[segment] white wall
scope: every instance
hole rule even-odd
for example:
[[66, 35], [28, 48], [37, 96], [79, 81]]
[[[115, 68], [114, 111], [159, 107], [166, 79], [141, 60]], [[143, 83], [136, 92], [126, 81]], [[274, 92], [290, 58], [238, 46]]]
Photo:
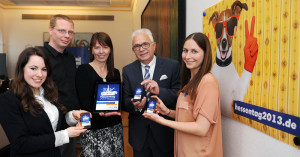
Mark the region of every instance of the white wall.
[[[2, 36], [3, 28], [3, 10], [0, 5], [0, 53], [3, 53], [3, 40]], [[9, 142], [6, 136], [5, 135], [4, 131], [0, 123], [0, 149], [9, 144]]]
[[186, 3], [186, 36], [187, 36], [192, 33], [197, 32], [203, 32], [203, 24], [202, 20], [203, 16], [203, 11], [213, 5], [220, 1], [221, 0], [187, 0]]
[[8, 73], [9, 77], [13, 77], [13, 73], [18, 56], [23, 49], [29, 46], [43, 46], [43, 33], [48, 31], [49, 24], [49, 20], [22, 20], [22, 14], [55, 14], [80, 15], [114, 15], [114, 21], [94, 21], [76, 20], [74, 21], [75, 27], [75, 32], [98, 32], [102, 31], [109, 34], [113, 42], [114, 47], [115, 67], [122, 71], [122, 67], [133, 61], [132, 56], [131, 45], [129, 41], [131, 34], [133, 26], [132, 27], [133, 21], [132, 11], [97, 11], [65, 10], [53, 10], [21, 9], [4, 9], [3, 14], [3, 26], [5, 31], [3, 31], [4, 48], [4, 52], [7, 52], [8, 56]]
[[[286, 157], [300, 157], [300, 150], [297, 149], [276, 139], [248, 126], [233, 119], [222, 116], [223, 149], [224, 157]], [[220, 1], [220, 0], [201, 1], [197, 0], [188, 0], [186, 8], [187, 12], [186, 17], [187, 29], [186, 31], [188, 35], [194, 32], [202, 32], [203, 30], [202, 17], [203, 19], [203, 11], [213, 5]]]
[[[132, 13], [133, 19], [132, 31], [131, 33], [137, 29], [140, 29], [141, 27], [141, 17], [142, 13], [146, 6], [149, 0], [137, 0], [135, 1], [134, 1]], [[132, 60], [132, 61], [136, 60], [136, 57], [132, 50], [130, 56]], [[128, 41], [130, 46], [132, 45], [131, 42], [131, 36], [130, 39]]]
[[146, 6], [149, 1], [150, 0], [140, 0], [138, 1], [136, 0], [134, 4], [133, 13], [133, 19], [134, 17], [133, 24], [133, 30], [135, 30], [141, 28], [141, 16]]
[[3, 36], [2, 34], [3, 30], [3, 10], [0, 6], [0, 53], [3, 53]]

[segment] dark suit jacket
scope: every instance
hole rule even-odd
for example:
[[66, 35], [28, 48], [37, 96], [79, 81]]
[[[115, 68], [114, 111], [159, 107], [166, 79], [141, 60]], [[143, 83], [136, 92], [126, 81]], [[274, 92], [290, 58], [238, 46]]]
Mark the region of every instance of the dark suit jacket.
[[[51, 123], [45, 111], [42, 112], [42, 114], [36, 117], [32, 116], [29, 112], [24, 112], [21, 103], [11, 90], [7, 92], [0, 95], [0, 122], [11, 144], [11, 157], [56, 157], [60, 157], [59, 149], [55, 147], [55, 137], [54, 132], [52, 128]], [[58, 125], [56, 130], [59, 130], [62, 119], [62, 114], [60, 111]]]
[[[174, 131], [170, 128], [159, 124], [143, 117], [142, 114], [147, 107], [146, 103], [145, 107], [142, 112], [136, 111], [131, 101], [133, 97], [136, 88], [143, 80], [141, 65], [140, 61], [136, 60], [136, 61], [128, 65], [123, 68], [123, 109], [129, 113], [129, 142], [134, 149], [138, 150], [138, 151], [142, 149], [146, 139], [147, 133], [150, 129], [154, 137], [154, 139], [162, 151], [172, 151], [174, 146]], [[180, 65], [177, 61], [156, 56], [156, 63], [154, 72], [152, 80], [155, 80], [158, 84], [160, 89], [160, 93], [159, 98], [164, 102], [167, 107], [174, 110], [176, 106], [177, 96], [176, 94], [180, 87]], [[167, 79], [160, 80], [162, 75], [166, 75]]]

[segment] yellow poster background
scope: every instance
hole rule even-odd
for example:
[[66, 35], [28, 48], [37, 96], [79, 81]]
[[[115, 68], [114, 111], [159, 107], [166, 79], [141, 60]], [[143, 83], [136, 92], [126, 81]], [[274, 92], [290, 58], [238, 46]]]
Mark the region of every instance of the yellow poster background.
[[[257, 60], [246, 94], [244, 98], [244, 102], [269, 109], [299, 117], [300, 117], [300, 82], [299, 78], [300, 72], [300, 64], [300, 0], [239, 0], [248, 5], [248, 11], [243, 10], [240, 15], [237, 32], [234, 37], [232, 46], [233, 56], [233, 62], [240, 77], [244, 69], [244, 54], [243, 50], [245, 43], [245, 20], [248, 20], [249, 29], [252, 16], [256, 16], [254, 37], [257, 37], [259, 47]], [[232, 117], [237, 120], [242, 122], [275, 138], [294, 147], [300, 149], [300, 146], [296, 146], [292, 140], [295, 136], [244, 117], [237, 115], [232, 112]], [[214, 36], [214, 30], [212, 25], [208, 20], [215, 10], [219, 12], [232, 7], [231, 6], [235, 0], [224, 0], [205, 10], [206, 16], [203, 16], [203, 33], [208, 34], [212, 46], [213, 62], [215, 62], [216, 54], [216, 40]]]

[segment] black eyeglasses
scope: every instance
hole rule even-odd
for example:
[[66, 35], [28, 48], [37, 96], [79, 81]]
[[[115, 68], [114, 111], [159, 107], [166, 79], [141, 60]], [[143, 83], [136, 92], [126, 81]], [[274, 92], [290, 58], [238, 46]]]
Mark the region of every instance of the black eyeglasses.
[[136, 44], [132, 47], [133, 51], [139, 51], [141, 47], [144, 49], [146, 49], [150, 47], [150, 43], [151, 45], [152, 43], [145, 42], [141, 44]]

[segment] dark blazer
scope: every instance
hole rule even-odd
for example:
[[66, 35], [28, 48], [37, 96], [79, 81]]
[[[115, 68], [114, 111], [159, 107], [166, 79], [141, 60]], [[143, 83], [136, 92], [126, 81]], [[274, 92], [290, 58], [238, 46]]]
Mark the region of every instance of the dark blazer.
[[[0, 122], [8, 138], [11, 145], [11, 157], [60, 157], [60, 153], [58, 147], [55, 147], [55, 137], [54, 132], [52, 128], [51, 123], [45, 111], [43, 110], [42, 114], [36, 117], [32, 116], [29, 112], [24, 112], [21, 103], [11, 90], [7, 92], [0, 95]], [[60, 130], [60, 125], [62, 121], [62, 114], [59, 110], [59, 119], [58, 123], [57, 130]]]
[[[147, 103], [142, 112], [136, 111], [131, 101], [133, 97], [136, 88], [143, 80], [141, 65], [140, 61], [137, 60], [132, 63], [124, 67], [122, 76], [123, 78], [123, 109], [129, 113], [129, 142], [134, 149], [138, 150], [138, 151], [142, 149], [146, 139], [147, 133], [150, 129], [154, 137], [154, 139], [158, 145], [161, 150], [167, 152], [172, 151], [174, 146], [174, 131], [170, 128], [159, 124], [143, 117], [142, 114], [147, 107]], [[154, 80], [157, 82], [160, 89], [160, 93], [159, 97], [165, 104], [168, 108], [172, 109], [176, 109], [177, 94], [176, 94], [180, 87], [180, 65], [177, 61], [156, 56], [156, 63], [154, 72], [152, 80]], [[162, 75], [166, 75], [168, 79], [160, 79]]]

